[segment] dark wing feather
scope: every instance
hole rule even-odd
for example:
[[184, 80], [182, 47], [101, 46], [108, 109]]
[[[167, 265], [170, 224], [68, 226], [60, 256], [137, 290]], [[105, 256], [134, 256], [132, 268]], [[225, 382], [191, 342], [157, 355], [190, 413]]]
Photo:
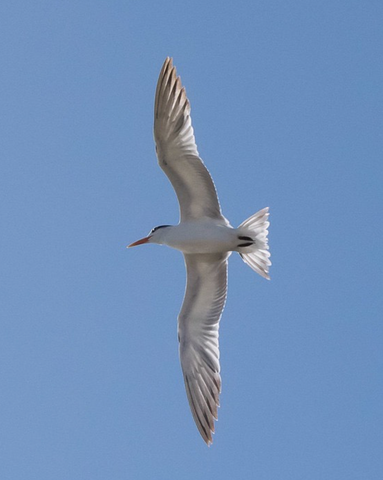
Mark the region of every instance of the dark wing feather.
[[226, 298], [227, 286], [227, 262], [228, 254], [205, 255], [201, 254], [185, 254], [185, 261], [187, 273], [187, 283], [184, 301], [178, 320], [178, 328], [180, 347], [180, 356], [186, 390], [193, 417], [201, 435], [208, 445], [212, 442], [212, 433], [214, 433], [214, 419], [217, 419], [217, 410], [221, 385], [219, 357], [219, 322]]
[[198, 154], [190, 114], [190, 105], [183, 87], [170, 58], [167, 58], [162, 68], [157, 85], [155, 100], [154, 129], [154, 134], [159, 165], [168, 177], [174, 188], [179, 201], [181, 221], [198, 219], [203, 217], [214, 218], [223, 218], [221, 212], [216, 190], [210, 174]]

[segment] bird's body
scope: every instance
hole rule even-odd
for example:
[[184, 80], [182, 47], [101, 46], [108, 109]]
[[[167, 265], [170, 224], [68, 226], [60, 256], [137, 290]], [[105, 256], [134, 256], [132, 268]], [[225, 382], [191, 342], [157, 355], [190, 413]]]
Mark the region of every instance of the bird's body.
[[180, 207], [180, 222], [177, 226], [165, 225], [154, 228], [147, 236], [129, 246], [134, 246], [146, 243], [163, 244], [181, 251], [184, 255], [187, 275], [187, 282], [184, 300], [178, 319], [178, 335], [180, 346], [180, 357], [188, 399], [193, 416], [200, 433], [207, 444], [211, 444], [221, 387], [218, 338], [219, 323], [227, 293], [227, 259], [233, 251], [237, 251], [248, 265], [263, 277], [268, 278], [269, 258], [267, 235], [268, 231], [268, 207], [247, 218], [238, 228], [233, 228], [222, 214], [215, 187], [210, 175], [198, 153], [190, 116], [190, 105], [183, 87], [170, 58], [166, 58], [161, 71], [156, 89], [154, 133], [159, 164], [171, 182], [176, 192]]
[[162, 234], [156, 243], [160, 243], [181, 251], [188, 254], [208, 254], [228, 252], [235, 249], [236, 245], [238, 244], [237, 239], [236, 230], [230, 226], [219, 222], [214, 222], [207, 219], [203, 221], [192, 221], [182, 222], [177, 225], [164, 228], [160, 233]]

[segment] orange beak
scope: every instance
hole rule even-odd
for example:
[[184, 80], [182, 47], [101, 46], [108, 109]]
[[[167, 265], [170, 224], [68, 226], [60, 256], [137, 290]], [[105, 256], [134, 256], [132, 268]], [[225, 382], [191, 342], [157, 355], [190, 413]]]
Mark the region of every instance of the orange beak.
[[128, 248], [140, 245], [148, 242], [150, 237], [145, 237], [127, 246], [127, 248]]

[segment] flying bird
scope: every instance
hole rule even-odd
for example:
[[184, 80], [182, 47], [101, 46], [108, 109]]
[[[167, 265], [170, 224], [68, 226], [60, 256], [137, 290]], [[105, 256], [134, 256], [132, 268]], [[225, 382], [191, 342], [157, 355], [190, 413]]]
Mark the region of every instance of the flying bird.
[[214, 183], [198, 152], [190, 115], [190, 104], [172, 61], [168, 56], [164, 63], [159, 76], [155, 97], [154, 116], [154, 134], [158, 163], [172, 184], [179, 202], [180, 220], [178, 225], [161, 225], [153, 228], [147, 236], [133, 243], [129, 247], [150, 243], [166, 245], [181, 251], [184, 256], [187, 277], [185, 294], [178, 320], [179, 353], [188, 400], [195, 423], [203, 439], [209, 446], [212, 439], [221, 389], [219, 340], [219, 324], [227, 293], [227, 274], [228, 258], [232, 252], [238, 252], [246, 264], [263, 277], [269, 279], [270, 254], [268, 250], [268, 208], [262, 209], [243, 222], [238, 228], [233, 228], [222, 213]]

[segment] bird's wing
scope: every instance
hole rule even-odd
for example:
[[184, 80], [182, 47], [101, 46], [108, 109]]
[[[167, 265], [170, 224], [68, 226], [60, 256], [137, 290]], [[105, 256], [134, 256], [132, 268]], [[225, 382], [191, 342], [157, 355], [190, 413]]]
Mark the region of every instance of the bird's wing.
[[199, 156], [196, 146], [190, 114], [190, 105], [180, 79], [176, 74], [176, 70], [172, 63], [172, 59], [168, 57], [165, 61], [160, 74], [156, 90], [154, 116], [154, 135], [159, 165], [168, 177], [174, 188], [179, 201], [181, 221], [197, 219], [204, 217], [213, 218], [223, 218], [221, 212], [216, 190], [210, 174]]
[[218, 339], [219, 333], [219, 322], [226, 298], [227, 288], [227, 259], [229, 254], [184, 254], [187, 273], [187, 282], [185, 295], [182, 308], [178, 318], [178, 334], [180, 345], [180, 357], [188, 400], [195, 422], [204, 441], [209, 445], [212, 441], [212, 433], [214, 433], [214, 419], [217, 419], [217, 410], [221, 388]]

